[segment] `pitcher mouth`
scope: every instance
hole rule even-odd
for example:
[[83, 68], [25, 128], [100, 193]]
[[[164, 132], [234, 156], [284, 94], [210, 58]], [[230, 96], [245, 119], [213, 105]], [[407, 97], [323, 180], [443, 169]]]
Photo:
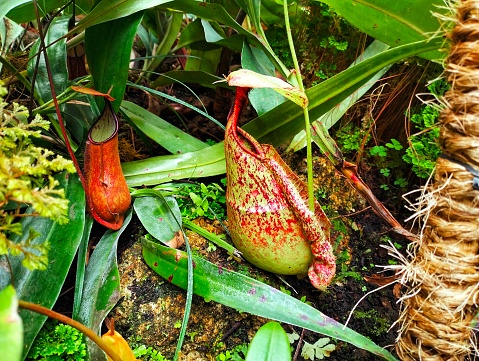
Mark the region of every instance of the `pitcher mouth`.
[[88, 133], [88, 141], [93, 144], [98, 145], [104, 144], [114, 138], [118, 133], [119, 127], [119, 123], [118, 118], [115, 113], [109, 100], [105, 99], [105, 107], [102, 113], [98, 119], [93, 125]]

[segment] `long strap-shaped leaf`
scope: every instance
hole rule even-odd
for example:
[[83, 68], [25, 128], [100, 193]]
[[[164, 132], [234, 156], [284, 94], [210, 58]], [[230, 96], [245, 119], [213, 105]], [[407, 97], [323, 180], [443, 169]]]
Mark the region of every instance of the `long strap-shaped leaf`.
[[[391, 361], [396, 360], [390, 353], [360, 334], [346, 327], [312, 307], [276, 289], [256, 280], [213, 264], [199, 257], [193, 256], [194, 268], [194, 293], [207, 299], [213, 300], [238, 310], [305, 328], [352, 344]], [[143, 244], [143, 256], [147, 264], [157, 273], [174, 284], [184, 289], [187, 287], [187, 257], [186, 253], [160, 245], [160, 244], [145, 240]]]

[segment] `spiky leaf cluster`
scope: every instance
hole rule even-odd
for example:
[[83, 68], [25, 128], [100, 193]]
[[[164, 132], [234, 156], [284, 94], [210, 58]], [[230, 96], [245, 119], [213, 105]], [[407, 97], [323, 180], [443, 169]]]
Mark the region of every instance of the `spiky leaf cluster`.
[[[31, 122], [26, 121], [28, 114], [26, 108], [16, 103], [9, 105], [0, 98], [0, 256], [8, 253], [13, 256], [24, 255], [23, 265], [31, 269], [46, 269], [48, 244], [33, 245], [32, 241], [38, 234], [33, 230], [22, 229], [20, 221], [23, 217], [32, 216], [39, 216], [48, 218], [60, 223], [67, 223], [68, 201], [65, 197], [64, 190], [57, 187], [60, 183], [52, 177], [55, 173], [63, 171], [75, 172], [72, 162], [56, 155], [51, 151], [34, 145], [32, 139], [40, 137], [42, 130], [48, 130], [49, 122], [43, 119], [38, 114]], [[21, 243], [15, 243], [11, 238], [29, 232], [29, 237]], [[32, 206], [33, 212], [24, 213], [25, 206]], [[0, 95], [4, 94], [4, 88], [0, 87]]]

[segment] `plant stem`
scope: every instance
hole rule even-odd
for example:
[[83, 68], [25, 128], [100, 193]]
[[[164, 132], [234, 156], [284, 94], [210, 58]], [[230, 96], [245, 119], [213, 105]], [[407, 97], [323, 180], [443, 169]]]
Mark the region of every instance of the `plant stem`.
[[[313, 176], [312, 153], [311, 135], [309, 115], [309, 111], [307, 107], [303, 109], [305, 124], [306, 141], [307, 157], [307, 171], [308, 197], [308, 201], [310, 210], [314, 213], [314, 195]], [[295, 70], [295, 74], [298, 85], [301, 91], [305, 92], [304, 86], [302, 80], [300, 69], [296, 54], [292, 37], [291, 29], [290, 25], [287, 1], [283, 0], [283, 5], [286, 30], [288, 41]]]
[[[39, 47], [39, 55], [43, 52], [45, 62], [45, 66], [47, 71], [50, 87], [52, 94], [52, 98], [55, 108], [61, 130], [61, 133], [64, 139], [67, 150], [69, 154], [74, 165], [85, 192], [87, 193], [86, 180], [77, 160], [69, 140], [68, 134], [62, 117], [59, 105], [54, 87], [54, 83], [48, 56], [47, 53], [45, 41], [45, 34], [42, 29], [38, 7], [37, 0], [34, 0], [34, 8], [37, 22], [38, 22], [40, 44]], [[88, 204], [89, 209], [91, 204]]]
[[104, 351], [107, 353], [110, 358], [114, 361], [122, 361], [120, 357], [92, 330], [79, 322], [72, 319], [47, 308], [27, 301], [19, 300], [18, 302], [19, 308], [29, 310], [46, 316], [55, 319], [76, 329], [92, 340], [94, 342]]

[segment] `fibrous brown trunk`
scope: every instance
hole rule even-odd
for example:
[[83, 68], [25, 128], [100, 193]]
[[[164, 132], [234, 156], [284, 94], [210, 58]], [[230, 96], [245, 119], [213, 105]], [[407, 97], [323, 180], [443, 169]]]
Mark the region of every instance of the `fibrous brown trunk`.
[[473, 329], [479, 300], [479, 91], [479, 1], [465, 0], [457, 3], [455, 26], [449, 35], [452, 44], [447, 62], [446, 72], [451, 88], [444, 97], [445, 108], [440, 117], [442, 154], [438, 160], [433, 181], [422, 196], [420, 213], [425, 213], [425, 221], [419, 241], [411, 245], [409, 259], [404, 266], [403, 280], [408, 286], [408, 292], [402, 300], [401, 328], [396, 348], [401, 360], [462, 360], [475, 349]]

